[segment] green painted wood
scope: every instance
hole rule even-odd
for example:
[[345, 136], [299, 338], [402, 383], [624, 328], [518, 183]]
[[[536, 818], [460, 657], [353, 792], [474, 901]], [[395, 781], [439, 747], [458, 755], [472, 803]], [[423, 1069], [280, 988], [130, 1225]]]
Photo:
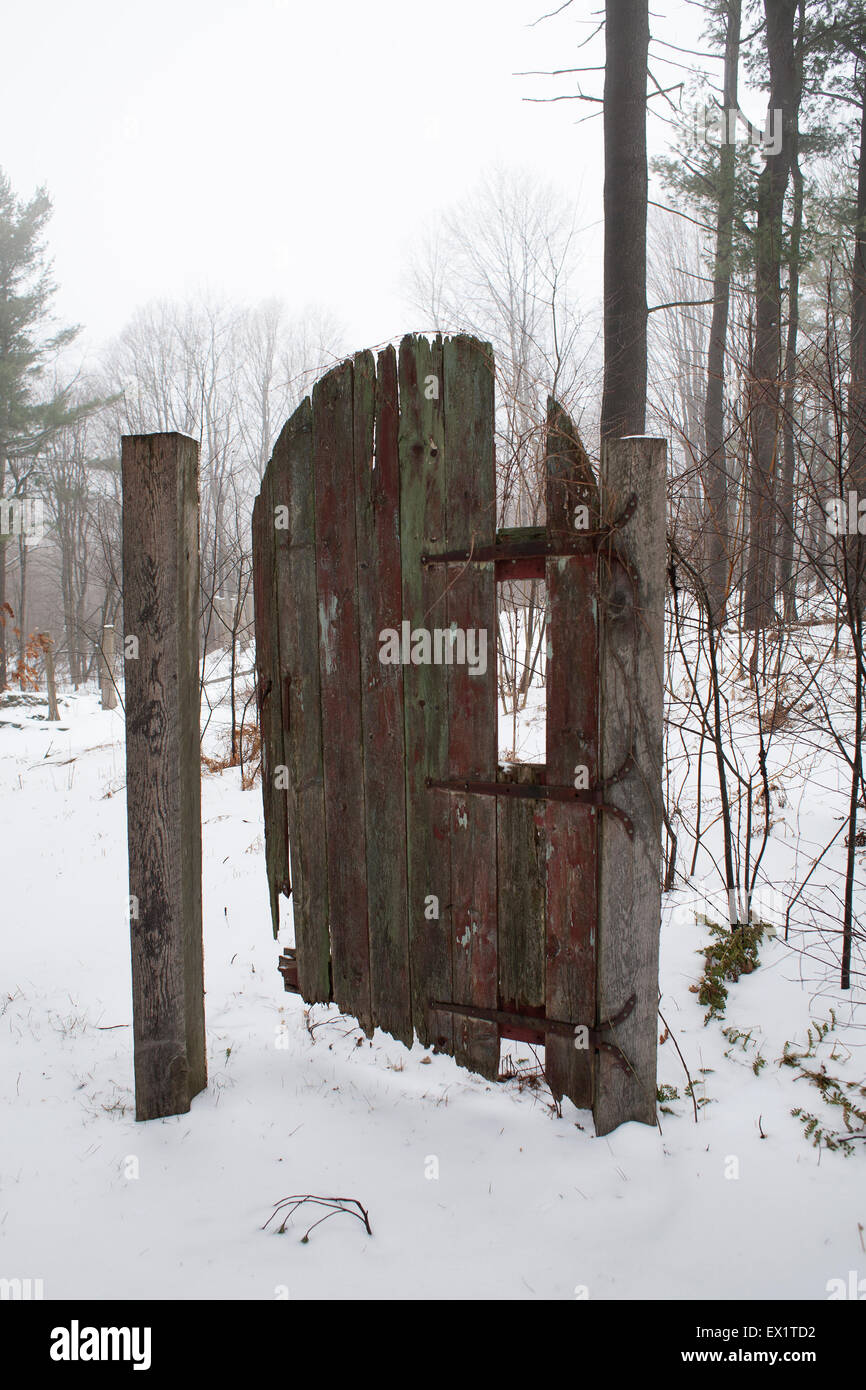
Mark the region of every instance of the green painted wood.
[[[445, 550], [493, 545], [496, 525], [496, 497], [494, 431], [494, 381], [492, 348], [465, 335], [444, 340], [443, 353], [447, 490]], [[496, 664], [497, 608], [495, 569], [492, 562], [447, 566], [446, 623], [440, 615], [441, 605], [432, 611], [438, 623], [466, 636], [466, 660], [448, 667], [449, 776], [495, 782], [497, 767], [497, 687]], [[449, 793], [451, 842], [451, 898], [453, 1001], [496, 1009], [498, 998], [497, 931], [496, 798]], [[499, 1072], [499, 1031], [496, 1023], [457, 1016], [454, 1023], [454, 1055], [458, 1062], [494, 1080]], [[470, 667], [469, 652], [479, 657], [483, 650], [484, 660]], [[469, 631], [477, 633], [475, 650], [469, 644]], [[454, 656], [461, 655], [456, 641]]]
[[[500, 1009], [519, 1014], [527, 1008], [543, 1011], [545, 1002], [545, 803], [503, 797], [497, 799], [498, 956]], [[536, 784], [544, 780], [544, 769], [534, 765], [509, 765], [498, 773], [497, 781]]]
[[287, 832], [281, 805], [281, 796], [276, 787], [277, 768], [282, 759], [280, 754], [275, 757], [275, 745], [281, 731], [277, 619], [274, 606], [275, 539], [272, 521], [273, 511], [270, 469], [266, 469], [253, 518], [254, 586], [254, 605], [256, 640], [257, 697], [262, 751], [262, 789], [265, 835], [265, 860], [273, 935], [276, 940], [279, 932], [280, 854], [277, 841], [282, 842]]
[[527, 527], [504, 527], [497, 529], [496, 538], [497, 543], [520, 542], [542, 542], [548, 540], [547, 526], [529, 526]]
[[[599, 1025], [622, 1008], [634, 986], [636, 1008], [611, 1036], [633, 1065], [628, 1075], [555, 1034], [546, 1036], [547, 1074], [554, 1094], [593, 1108], [599, 1134], [626, 1120], [654, 1118], [660, 831], [661, 663], [664, 574], [664, 447], [659, 441], [628, 440], [608, 445], [604, 516], [619, 516], [631, 490], [641, 499], [637, 514], [602, 549], [600, 580], [595, 535], [575, 545], [574, 506], [588, 504], [587, 530], [595, 533], [602, 509], [591, 468], [572, 422], [555, 402], [549, 402], [546, 536], [570, 552], [544, 561], [548, 589], [547, 756], [545, 767], [496, 770], [495, 555], [482, 563], [421, 566], [421, 555], [539, 538], [538, 527], [495, 531], [492, 380], [488, 347], [466, 337], [433, 343], [410, 337], [374, 362], [366, 352], [327, 375], [285, 427], [253, 512], [260, 689], [276, 674], [263, 755], [273, 768], [280, 730], [293, 793], [287, 798], [300, 988], [307, 1000], [334, 998], [370, 1031], [375, 1022], [409, 1043], [413, 1033], [490, 1077], [498, 1073], [498, 1024], [430, 1008], [433, 999], [484, 1009]], [[633, 743], [637, 767], [605, 793], [638, 827], [630, 848], [619, 821], [566, 802], [475, 796], [427, 787], [427, 779], [544, 781], [572, 785], [576, 765], [586, 765], [590, 784], [617, 771]], [[452, 662], [381, 663], [381, 633], [392, 628], [403, 642], [412, 630], [487, 629], [487, 669], [482, 677]], [[287, 544], [272, 534], [269, 520], [280, 501], [290, 510]], [[616, 554], [621, 548], [640, 577], [637, 601]], [[275, 825], [278, 813], [265, 791], [266, 818]]]
[[270, 468], [271, 520], [280, 558], [278, 608], [284, 753], [290, 783], [287, 797], [292, 883], [292, 901], [299, 988], [307, 1002], [329, 1002], [332, 997], [330, 964], [329, 903], [324, 792], [322, 710], [320, 689], [311, 403], [305, 398], [285, 426], [277, 442]]
[[[452, 1001], [451, 880], [448, 794], [425, 786], [425, 778], [446, 778], [448, 765], [448, 694], [446, 669], [442, 666], [413, 664], [404, 666], [404, 706], [406, 757], [406, 838], [412, 1014], [414, 1028], [422, 1042], [451, 1052], [453, 1044], [452, 1016], [430, 1010], [431, 1001]], [[444, 461], [443, 376], [441, 338], [432, 345], [425, 339], [408, 336], [401, 341], [398, 360], [399, 397], [400, 527], [404, 618], [411, 630], [445, 625], [447, 606], [443, 596], [447, 582], [443, 573], [421, 567], [420, 556], [443, 546], [446, 524], [446, 472]]]
[[353, 427], [353, 367], [346, 361], [318, 381], [312, 395], [316, 522], [316, 547], [326, 829], [328, 846], [329, 910], [334, 998], [343, 1010], [355, 1016], [365, 1032], [372, 1033], [366, 862], [366, 831], [362, 727]]
[[[550, 784], [574, 785], [576, 767], [586, 768], [589, 788], [598, 777], [598, 607], [594, 542], [588, 538], [585, 555], [547, 559], [546, 766]], [[546, 808], [546, 1011], [549, 1016], [592, 1028], [596, 1017], [597, 881], [598, 813], [561, 802], [549, 802]], [[548, 404], [547, 439], [547, 529], [551, 540], [580, 537], [574, 522], [576, 505], [588, 507], [586, 532], [597, 529], [598, 493], [590, 463], [573, 423], [553, 399]], [[590, 1048], [580, 1049], [567, 1039], [551, 1034], [545, 1041], [545, 1072], [554, 1097], [568, 1096], [578, 1107], [590, 1107], [593, 1099], [594, 1054]]]
[[[268, 497], [270, 509], [263, 521], [271, 531], [268, 550], [271, 563], [269, 573], [271, 588], [271, 599], [269, 632], [271, 645], [270, 666], [274, 680], [271, 697], [270, 746], [270, 765], [274, 772], [272, 793], [273, 823], [271, 854], [271, 871], [278, 915], [280, 894], [288, 899], [291, 893], [291, 882], [289, 856], [288, 811], [289, 792], [286, 786], [286, 771], [283, 660], [281, 654], [281, 630], [284, 624], [283, 614], [288, 580], [287, 574], [288, 560], [284, 530], [278, 530], [275, 525], [276, 493], [276, 468], [272, 458], [268, 471], [270, 475]], [[278, 929], [278, 917], [273, 928], [276, 937]]]
[[282, 435], [277, 442], [268, 469], [271, 475], [270, 498], [273, 509], [268, 521], [274, 532], [273, 598], [274, 662], [275, 674], [273, 719], [276, 726], [274, 731], [272, 765], [280, 770], [279, 780], [275, 779], [274, 793], [277, 800], [278, 831], [275, 848], [275, 872], [278, 891], [287, 899], [291, 898], [290, 846], [292, 827], [296, 819], [294, 787], [288, 772], [288, 738], [289, 718], [286, 670], [288, 634], [292, 601], [289, 575], [288, 526], [277, 524], [278, 520], [285, 521], [285, 515], [278, 512], [282, 474], [285, 470], [283, 457], [284, 441]]
[[380, 634], [390, 629], [399, 632], [402, 618], [402, 581], [400, 543], [399, 413], [396, 354], [391, 346], [379, 354], [378, 367], [369, 351], [354, 356], [354, 459], [362, 713], [363, 717], [364, 780], [371, 1000], [373, 1023], [412, 1046], [413, 1037], [410, 994], [405, 789], [405, 743], [402, 664], [382, 662]]

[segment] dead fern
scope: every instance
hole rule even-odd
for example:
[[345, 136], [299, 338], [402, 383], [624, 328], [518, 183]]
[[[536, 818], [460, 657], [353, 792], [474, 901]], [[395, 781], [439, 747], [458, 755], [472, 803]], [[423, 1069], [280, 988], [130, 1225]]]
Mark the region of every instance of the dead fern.
[[311, 1204], [328, 1208], [327, 1215], [321, 1217], [310, 1226], [301, 1238], [301, 1243], [308, 1243], [312, 1230], [333, 1216], [341, 1213], [352, 1216], [362, 1222], [368, 1234], [373, 1235], [367, 1211], [357, 1199], [338, 1197], [322, 1197], [309, 1194], [296, 1194], [283, 1199], [275, 1205], [274, 1210], [261, 1229], [265, 1230], [280, 1211], [285, 1212], [276, 1232], [284, 1235], [287, 1223], [299, 1208], [306, 1204]]

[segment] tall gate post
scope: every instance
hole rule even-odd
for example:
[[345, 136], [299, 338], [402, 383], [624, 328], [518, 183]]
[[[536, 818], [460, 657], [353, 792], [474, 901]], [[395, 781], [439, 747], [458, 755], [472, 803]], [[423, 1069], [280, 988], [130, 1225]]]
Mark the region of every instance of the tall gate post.
[[201, 895], [199, 625], [198, 443], [177, 433], [125, 436], [122, 443], [125, 700], [130, 911], [136, 1103], [137, 1121], [186, 1112], [192, 1099], [206, 1084]]
[[655, 1125], [659, 939], [661, 912], [664, 613], [666, 574], [666, 445], [663, 439], [636, 436], [606, 443], [603, 449], [600, 480], [603, 516], [622, 517], [631, 498], [635, 507], [600, 550], [599, 619], [600, 769], [606, 800], [625, 814], [602, 816], [599, 831], [598, 1014], [601, 1028], [618, 1015], [633, 994], [635, 1002], [625, 1018], [608, 1026], [608, 1038], [628, 1059], [627, 1069], [619, 1067], [610, 1051], [599, 1051], [594, 1114], [597, 1133], [602, 1136], [629, 1119]]

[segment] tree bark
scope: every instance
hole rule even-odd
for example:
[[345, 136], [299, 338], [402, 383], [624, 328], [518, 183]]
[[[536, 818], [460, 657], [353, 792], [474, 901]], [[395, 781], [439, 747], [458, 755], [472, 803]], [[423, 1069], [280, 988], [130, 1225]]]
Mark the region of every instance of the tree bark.
[[707, 582], [708, 600], [717, 626], [724, 622], [727, 598], [731, 583], [730, 526], [730, 493], [724, 419], [724, 373], [729, 313], [734, 212], [735, 208], [736, 147], [727, 128], [730, 112], [738, 109], [738, 71], [741, 29], [741, 0], [728, 0], [723, 91], [723, 130], [726, 134], [720, 149], [712, 319], [708, 349], [707, 378], [704, 418], [706, 459], [704, 485], [710, 517], [707, 538]]
[[59, 714], [57, 700], [54, 662], [53, 641], [50, 634], [43, 634], [47, 639], [47, 644], [44, 649], [44, 657], [47, 695], [48, 699], [48, 721], [53, 722], [59, 721]]
[[647, 207], [646, 81], [649, 35], [648, 0], [606, 0], [606, 57], [603, 112], [605, 157], [604, 207], [604, 378], [600, 433], [602, 440], [645, 432], [647, 370], [646, 235]]
[[[866, 495], [866, 94], [864, 94], [861, 110], [856, 232], [853, 261], [851, 315], [850, 380], [848, 399], [848, 488], [857, 492], [859, 499]], [[862, 601], [866, 579], [864, 574], [866, 554], [863, 538], [858, 535], [848, 539], [849, 601]]]
[[27, 629], [27, 560], [28, 552], [27, 539], [22, 533], [18, 538], [19, 576], [20, 574], [19, 591], [18, 620], [19, 686], [22, 690], [26, 689], [27, 683], [25, 671], [26, 652], [28, 640]]
[[763, 629], [772, 623], [775, 604], [775, 555], [778, 547], [777, 482], [781, 428], [781, 273], [784, 201], [791, 168], [795, 115], [799, 100], [793, 37], [796, 0], [764, 0], [770, 75], [767, 130], [777, 130], [781, 111], [781, 139], [779, 152], [766, 154], [758, 190], [758, 214], [755, 249], [756, 301], [755, 336], [750, 379], [751, 394], [750, 409], [751, 456], [749, 482], [749, 544], [745, 586], [744, 625], [749, 629]]
[[783, 446], [779, 501], [780, 540], [777, 585], [782, 599], [784, 619], [789, 623], [795, 621], [797, 616], [794, 553], [795, 519], [794, 515], [796, 458], [795, 428], [797, 349], [799, 322], [799, 270], [804, 194], [803, 176], [797, 161], [796, 142], [792, 168], [794, 195], [788, 276], [789, 316], [785, 357], [782, 431]]
[[[7, 543], [5, 538], [0, 537], [0, 691], [5, 690], [8, 684], [7, 655], [8, 650], [6, 633], [9, 626], [8, 615], [5, 611], [7, 585], [6, 584], [6, 549]], [[7, 466], [5, 445], [0, 445], [0, 498], [3, 497], [5, 487]]]
[[116, 708], [117, 704], [117, 696], [114, 673], [115, 657], [115, 630], [113, 625], [104, 625], [102, 629], [102, 639], [100, 653], [100, 670], [101, 702], [102, 708], [108, 710]]

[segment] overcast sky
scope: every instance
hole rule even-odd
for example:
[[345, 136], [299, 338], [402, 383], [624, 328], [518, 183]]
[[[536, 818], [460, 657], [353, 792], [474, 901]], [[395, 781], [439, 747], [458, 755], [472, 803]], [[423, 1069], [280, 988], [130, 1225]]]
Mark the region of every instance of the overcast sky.
[[[574, 77], [557, 81], [513, 76], [519, 70], [603, 63], [603, 39], [577, 50], [598, 22], [598, 0], [576, 0], [561, 16], [531, 27], [551, 4], [541, 0], [234, 0], [5, 0], [1, 162], [21, 197], [45, 182], [56, 206], [49, 233], [63, 319], [83, 323], [91, 346], [116, 333], [137, 306], [153, 297], [176, 297], [203, 288], [251, 302], [274, 294], [294, 306], [323, 303], [346, 325], [349, 348], [373, 344], [422, 325], [409, 322], [398, 279], [414, 235], [494, 163], [528, 167], [579, 200], [589, 280], [599, 278], [598, 229], [601, 212], [601, 120], [574, 124], [595, 108], [572, 102], [533, 105], [522, 98], [573, 90]], [[658, 0], [653, 33], [677, 44], [695, 45], [700, 17], [684, 0]], [[603, 73], [582, 76], [585, 91], [600, 94]], [[651, 142], [658, 149], [666, 127], [651, 119]], [[660, 65], [656, 74], [666, 85], [683, 75]]]

